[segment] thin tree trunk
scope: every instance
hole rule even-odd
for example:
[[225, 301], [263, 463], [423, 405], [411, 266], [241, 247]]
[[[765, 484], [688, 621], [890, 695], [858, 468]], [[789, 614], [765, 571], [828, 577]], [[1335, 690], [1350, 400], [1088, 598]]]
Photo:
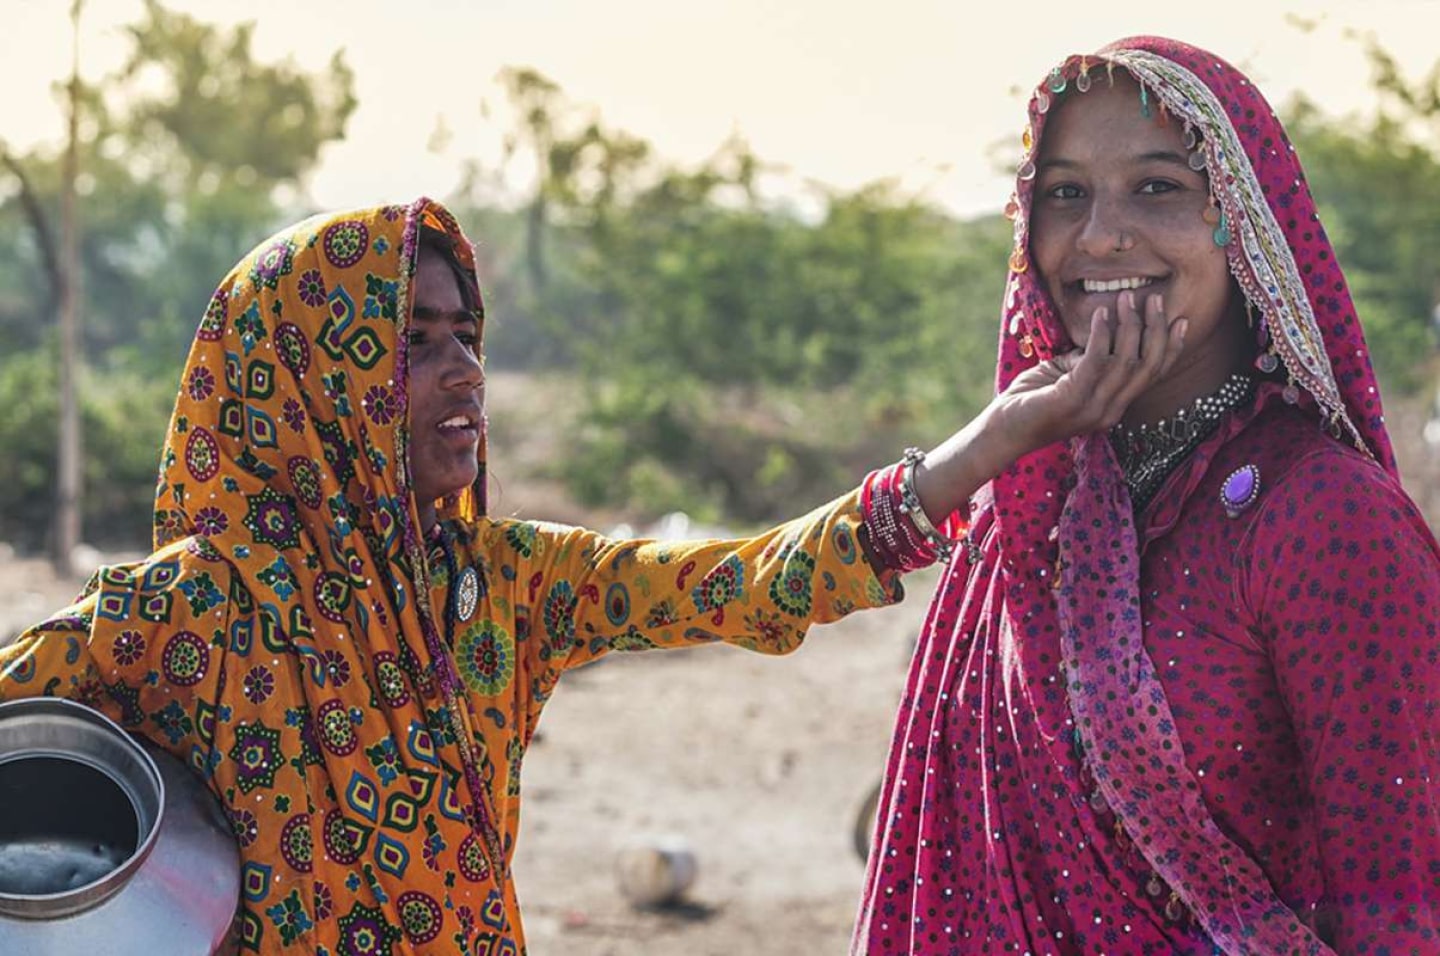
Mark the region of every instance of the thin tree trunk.
[[60, 349], [59, 354], [60, 410], [53, 562], [58, 572], [65, 575], [74, 574], [73, 556], [80, 539], [81, 454], [77, 381], [81, 365], [78, 307], [81, 277], [78, 250], [78, 226], [76, 212], [76, 183], [78, 175], [79, 25], [82, 0], [73, 0], [70, 13], [72, 24], [72, 68], [68, 92], [68, 138], [62, 173], [61, 200], [62, 265], [59, 304]]

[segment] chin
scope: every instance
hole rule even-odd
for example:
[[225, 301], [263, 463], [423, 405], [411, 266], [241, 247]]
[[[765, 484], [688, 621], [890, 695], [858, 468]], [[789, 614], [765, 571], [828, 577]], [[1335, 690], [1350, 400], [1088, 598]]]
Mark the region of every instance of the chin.
[[[1084, 350], [1088, 346], [1088, 342], [1090, 331], [1088, 325], [1081, 332], [1067, 327], [1065, 331], [1070, 344], [1068, 348]], [[1057, 343], [1057, 354], [1068, 350], [1067, 348], [1059, 347], [1061, 343]]]

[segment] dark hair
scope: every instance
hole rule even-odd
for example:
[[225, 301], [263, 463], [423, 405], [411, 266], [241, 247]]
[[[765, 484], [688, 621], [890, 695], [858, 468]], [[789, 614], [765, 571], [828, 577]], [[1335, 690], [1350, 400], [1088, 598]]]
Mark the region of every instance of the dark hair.
[[477, 278], [474, 273], [464, 266], [455, 252], [455, 241], [447, 232], [428, 225], [421, 225], [419, 237], [419, 249], [432, 251], [440, 255], [456, 278], [465, 307], [474, 311], [483, 318], [483, 304], [479, 295]]

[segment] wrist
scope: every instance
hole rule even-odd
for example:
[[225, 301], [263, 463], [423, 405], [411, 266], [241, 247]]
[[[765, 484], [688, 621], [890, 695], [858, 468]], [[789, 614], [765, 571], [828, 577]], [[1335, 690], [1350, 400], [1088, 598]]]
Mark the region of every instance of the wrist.
[[1026, 421], [1024, 414], [1017, 414], [1013, 404], [1002, 401], [1002, 396], [996, 396], [972, 422], [975, 432], [971, 442], [974, 458], [984, 472], [981, 482], [990, 480], [1002, 473], [1023, 456], [1048, 443], [1034, 434], [1033, 424]]

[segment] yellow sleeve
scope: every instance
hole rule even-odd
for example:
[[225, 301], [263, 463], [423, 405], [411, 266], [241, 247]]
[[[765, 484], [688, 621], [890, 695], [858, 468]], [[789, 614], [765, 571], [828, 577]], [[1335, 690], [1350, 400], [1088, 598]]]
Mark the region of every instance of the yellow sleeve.
[[40, 624], [25, 631], [13, 642], [0, 649], [0, 701], [45, 696], [79, 699], [88, 703], [102, 691], [98, 671], [90, 649], [90, 626], [98, 596], [98, 577], [93, 579], [77, 602]]
[[215, 700], [228, 624], [236, 599], [229, 565], [222, 560], [206, 560], [187, 551], [183, 540], [136, 564], [108, 566], [97, 573], [79, 602], [24, 633], [12, 644], [0, 650], [0, 701], [39, 696], [66, 697], [97, 709], [128, 730], [141, 734], [181, 759], [204, 764], [215, 709], [202, 701]]
[[517, 620], [524, 620], [527, 637], [517, 645], [521, 670], [537, 677], [546, 690], [561, 671], [590, 661], [612, 650], [639, 650], [723, 642], [764, 653], [781, 654], [797, 648], [811, 624], [832, 622], [854, 610], [887, 605], [904, 597], [898, 572], [871, 568], [860, 542], [859, 492], [854, 492], [806, 515], [748, 539], [691, 541], [613, 540], [583, 529], [514, 521], [494, 521], [486, 530], [492, 577], [513, 590]]

